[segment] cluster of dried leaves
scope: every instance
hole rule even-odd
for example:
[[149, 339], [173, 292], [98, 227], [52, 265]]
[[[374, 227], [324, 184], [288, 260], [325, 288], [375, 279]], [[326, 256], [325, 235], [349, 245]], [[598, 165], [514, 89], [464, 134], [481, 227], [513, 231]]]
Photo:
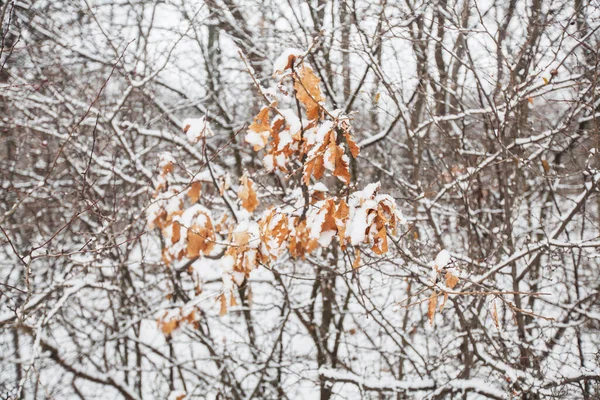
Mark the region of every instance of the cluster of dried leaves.
[[[253, 180], [245, 173], [236, 191], [240, 206], [246, 210], [239, 221], [234, 221], [224, 212], [216, 223], [212, 212], [202, 204], [209, 203], [203, 197], [201, 181], [195, 180], [184, 186], [176, 184], [174, 161], [168, 154], [164, 156], [160, 163], [161, 173], [156, 186], [154, 200], [148, 211], [149, 226], [161, 229], [163, 241], [163, 260], [167, 266], [178, 260], [192, 261], [203, 256], [220, 257], [223, 270], [223, 293], [218, 297], [223, 315], [229, 306], [236, 306], [233, 284], [242, 285], [252, 271], [260, 265], [267, 266], [286, 252], [294, 258], [303, 258], [320, 248], [330, 247], [335, 238], [343, 250], [350, 246], [356, 247], [353, 268], [359, 268], [360, 260], [358, 246], [365, 244], [376, 254], [384, 254], [388, 249], [388, 234], [394, 234], [401, 221], [401, 216], [392, 197], [379, 193], [379, 184], [370, 184], [364, 190], [350, 193], [347, 187], [342, 188], [343, 196], [326, 196], [328, 189], [319, 181], [327, 171], [346, 185], [350, 184], [349, 156], [358, 157], [359, 150], [351, 131], [350, 119], [338, 112], [330, 112], [325, 107], [319, 79], [302, 57], [291, 55], [284, 70], [278, 71], [280, 95], [286, 97], [285, 81], [290, 79], [297, 110], [279, 109], [275, 100], [261, 110], [247, 131], [246, 141], [253, 145], [255, 151], [263, 151], [264, 168], [270, 172], [282, 171], [291, 175], [301, 172], [290, 186], [300, 186], [290, 202], [265, 206], [261, 213], [256, 213], [260, 203]], [[169, 334], [188, 318], [178, 314], [160, 317], [159, 325], [165, 334]], [[187, 125], [186, 130], [200, 130]], [[203, 129], [210, 129], [203, 120]], [[198, 142], [195, 134], [192, 143]], [[224, 188], [218, 188], [222, 196]]]

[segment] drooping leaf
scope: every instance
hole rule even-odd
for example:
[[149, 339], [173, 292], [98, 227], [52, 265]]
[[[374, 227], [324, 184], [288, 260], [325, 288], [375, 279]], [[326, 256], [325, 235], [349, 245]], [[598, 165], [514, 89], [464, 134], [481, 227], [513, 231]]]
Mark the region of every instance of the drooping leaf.
[[497, 310], [496, 303], [497, 302], [493, 301], [493, 306], [491, 314], [492, 316], [493, 321], [497, 328], [500, 329], [500, 325]]
[[318, 119], [319, 115], [320, 104], [324, 99], [320, 87], [320, 79], [315, 74], [311, 67], [305, 64], [302, 64], [299, 69], [294, 84], [297, 99], [303, 104], [306, 109], [308, 119], [313, 120]]
[[249, 127], [245, 139], [246, 142], [253, 145], [254, 151], [258, 151], [264, 148], [267, 143], [271, 133], [271, 128], [269, 122], [269, 107], [264, 107], [257, 115], [254, 119], [254, 121]]
[[191, 202], [194, 203], [198, 202], [199, 198], [200, 198], [201, 188], [201, 182], [199, 181], [194, 181], [191, 186], [189, 190], [187, 192], [188, 197], [189, 197]]
[[227, 301], [226, 297], [224, 293], [223, 293], [219, 296], [220, 306], [219, 316], [221, 316], [221, 317], [227, 314]]
[[252, 212], [256, 209], [259, 203], [256, 193], [253, 187], [253, 183], [251, 179], [247, 175], [243, 175], [241, 179], [241, 186], [238, 192], [238, 196], [242, 202], [242, 205], [247, 211]]
[[360, 250], [357, 248], [356, 247], [355, 254], [355, 258], [352, 265], [353, 270], [355, 270], [359, 268], [360, 266]]
[[433, 325], [435, 313], [436, 313], [437, 297], [437, 291], [434, 291], [429, 298], [428, 311], [428, 318], [430, 322], [431, 325]]
[[459, 280], [459, 278], [451, 273], [449, 270], [445, 275], [445, 283], [448, 288], [453, 289], [458, 284]]

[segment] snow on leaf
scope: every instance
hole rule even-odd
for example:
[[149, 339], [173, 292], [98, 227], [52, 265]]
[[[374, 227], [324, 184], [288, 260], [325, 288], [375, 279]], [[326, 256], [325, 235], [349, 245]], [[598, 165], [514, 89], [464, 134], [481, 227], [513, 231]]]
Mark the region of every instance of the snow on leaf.
[[201, 118], [190, 118], [183, 121], [183, 132], [186, 133], [187, 138], [190, 143], [194, 144], [199, 142], [201, 138], [215, 136], [209, 125], [206, 119], [206, 115]]
[[335, 143], [335, 140], [331, 140], [325, 153], [324, 160], [324, 167], [333, 172], [333, 175], [337, 177], [346, 184], [350, 184], [350, 176], [348, 162], [348, 157], [344, 153], [343, 148]]
[[188, 229], [187, 236], [187, 258], [193, 258], [198, 257], [201, 253], [205, 254], [209, 254], [214, 247], [214, 239], [215, 241], [214, 233], [209, 219], [208, 222], [205, 226], [197, 225], [193, 225]]
[[249, 127], [245, 139], [246, 142], [253, 145], [254, 151], [259, 151], [265, 147], [271, 134], [271, 128], [269, 122], [269, 108], [264, 106], [255, 118], [254, 117], [254, 121]]
[[450, 253], [446, 250], [443, 250], [438, 253], [434, 262], [438, 270], [440, 270], [447, 266], [450, 263], [451, 259]]
[[275, 76], [283, 73], [287, 70], [291, 68], [295, 59], [302, 56], [304, 53], [303, 51], [295, 48], [289, 48], [284, 50], [282, 54], [277, 58], [273, 65], [273, 75]]

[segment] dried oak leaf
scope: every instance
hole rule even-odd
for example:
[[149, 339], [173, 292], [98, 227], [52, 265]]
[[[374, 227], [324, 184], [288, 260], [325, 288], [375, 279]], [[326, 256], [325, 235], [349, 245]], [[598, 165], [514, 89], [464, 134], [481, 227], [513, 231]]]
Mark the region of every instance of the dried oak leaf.
[[435, 313], [436, 313], [437, 297], [437, 291], [434, 291], [429, 298], [428, 311], [428, 318], [430, 322], [431, 325], [433, 325]]
[[337, 177], [346, 184], [350, 184], [350, 175], [348, 163], [347, 158], [342, 147], [338, 145], [332, 140], [329, 144], [325, 157], [327, 157], [329, 169], [333, 168], [333, 175]]
[[493, 308], [491, 313], [493, 321], [497, 328], [500, 329], [500, 325], [498, 315], [496, 304], [495, 300], [493, 303]]
[[174, 244], [178, 242], [180, 240], [181, 236], [181, 227], [179, 223], [177, 222], [173, 222], [171, 226], [172, 226], [172, 232], [171, 243]]
[[224, 316], [227, 312], [227, 302], [226, 297], [224, 293], [222, 293], [219, 297], [220, 303], [220, 307], [219, 316]]
[[191, 202], [195, 203], [199, 200], [201, 191], [201, 182], [199, 181], [194, 181], [191, 186], [187, 193], [188, 197], [189, 197]]
[[353, 262], [352, 267], [354, 271], [360, 267], [360, 251], [357, 247], [355, 250], [355, 259]]
[[172, 318], [167, 321], [161, 318], [160, 317], [157, 321], [158, 326], [165, 335], [169, 335], [177, 328], [179, 324], [179, 320], [175, 318]]
[[354, 139], [350, 133], [351, 132], [345, 131], [344, 136], [348, 145], [350, 151], [353, 157], [353, 158], [357, 158], [358, 154], [359, 156], [360, 149], [359, 147], [354, 140]]
[[315, 74], [311, 67], [303, 64], [299, 69], [297, 78], [294, 81], [294, 87], [296, 91], [296, 98], [306, 107], [307, 116], [309, 120], [313, 120], [318, 119], [319, 115], [320, 104], [324, 99], [320, 87], [320, 79]]
[[372, 248], [373, 252], [379, 255], [385, 254], [388, 250], [387, 233], [385, 226], [382, 226], [378, 231], [374, 238], [374, 245]]
[[318, 154], [311, 159], [305, 164], [303, 176], [303, 181], [305, 185], [309, 185], [311, 176], [314, 176], [317, 181], [323, 176], [324, 170], [324, 160], [322, 154]]
[[251, 179], [247, 175], [243, 175], [241, 179], [241, 186], [238, 192], [238, 196], [242, 202], [242, 205], [247, 211], [252, 212], [256, 209], [259, 204], [256, 193], [253, 187], [253, 183]]
[[254, 119], [254, 122], [249, 126], [247, 136], [246, 134], [245, 141], [248, 143], [252, 144], [254, 151], [258, 151], [265, 147], [271, 134], [271, 128], [269, 122], [269, 107], [264, 107], [257, 115]]
[[451, 289], [455, 289], [453, 288], [458, 284], [459, 280], [459, 278], [454, 275], [449, 271], [445, 273], [445, 276], [446, 286]]
[[187, 258], [193, 258], [198, 257], [200, 253], [209, 254], [215, 246], [215, 235], [210, 218], [206, 216], [207, 223], [204, 226], [194, 225], [189, 228], [187, 234]]

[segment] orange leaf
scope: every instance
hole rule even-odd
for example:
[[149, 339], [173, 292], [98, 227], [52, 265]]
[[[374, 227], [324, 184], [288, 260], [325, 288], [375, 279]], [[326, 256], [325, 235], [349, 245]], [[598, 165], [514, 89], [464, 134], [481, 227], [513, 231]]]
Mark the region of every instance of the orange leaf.
[[238, 192], [238, 196], [242, 202], [242, 205], [247, 211], [252, 212], [256, 209], [259, 203], [255, 190], [253, 188], [253, 182], [249, 179], [247, 175], [243, 175], [241, 179], [241, 187]]
[[169, 335], [178, 327], [178, 323], [177, 319], [173, 318], [168, 321], [159, 320], [158, 323], [159, 327], [161, 330], [165, 335]]
[[443, 310], [448, 299], [448, 293], [446, 292], [444, 292], [444, 297], [442, 303], [439, 308], [440, 313]]
[[333, 175], [337, 177], [345, 183], [348, 184], [350, 183], [350, 176], [347, 159], [345, 155], [342, 147], [336, 144], [334, 140], [331, 140], [326, 153], [329, 162], [333, 167]]
[[181, 226], [180, 225], [178, 222], [174, 222], [172, 225], [172, 236], [171, 243], [173, 244], [177, 243], [180, 239], [181, 236], [180, 231]]
[[451, 273], [448, 271], [445, 276], [446, 284], [446, 286], [450, 288], [450, 289], [454, 289], [454, 288], [457, 284], [459, 282], [459, 278], [455, 276]]
[[344, 243], [346, 224], [349, 214], [349, 207], [343, 198], [338, 205], [334, 214], [334, 218], [336, 222], [338, 232], [338, 236], [343, 249], [345, 245]]
[[356, 247], [355, 254], [355, 259], [352, 265], [352, 268], [355, 270], [359, 268], [360, 266], [360, 250], [357, 248]]
[[544, 159], [542, 160], [541, 161], [542, 165], [545, 172], [547, 175], [550, 171], [550, 166], [548, 161]]
[[170, 161], [164, 165], [162, 169], [162, 174], [163, 176], [169, 173], [173, 172], [173, 162], [170, 162]]
[[428, 310], [428, 317], [430, 321], [430, 324], [433, 325], [437, 302], [437, 293], [435, 290], [430, 297], [429, 299]]
[[271, 133], [271, 128], [269, 124], [269, 107], [264, 107], [258, 114], [254, 119], [254, 123], [249, 126], [247, 134], [245, 140], [246, 142], [254, 145], [254, 151], [258, 151], [265, 147], [268, 141], [269, 137]]
[[230, 307], [234, 307], [238, 305], [238, 304], [235, 298], [233, 291], [231, 291], [230, 300]]
[[380, 255], [385, 253], [388, 251], [387, 234], [385, 227], [382, 227], [378, 232], [374, 239], [375, 243], [372, 249], [376, 254]]
[[187, 258], [194, 258], [199, 257], [200, 253], [207, 254], [211, 252], [215, 244], [214, 242], [215, 238], [212, 224], [207, 215], [207, 221], [206, 226], [202, 226], [194, 225], [188, 229], [187, 238]]
[[494, 323], [499, 330], [500, 328], [500, 327], [498, 315], [497, 310], [496, 303], [494, 300], [492, 312], [492, 318]]
[[354, 158], [355, 158], [359, 155], [360, 149], [349, 132], [345, 130], [344, 135], [350, 151], [353, 157]]
[[219, 316], [224, 316], [227, 312], [227, 304], [226, 297], [223, 292], [219, 297], [220, 303], [220, 309]]
[[313, 120], [318, 119], [319, 115], [320, 102], [324, 101], [324, 98], [321, 92], [320, 85], [320, 79], [315, 74], [311, 67], [303, 64], [300, 68], [297, 76], [294, 80], [294, 87], [296, 91], [296, 98], [305, 106], [308, 119]]
[[196, 203], [199, 199], [200, 198], [201, 186], [201, 182], [197, 181], [196, 181], [192, 183], [191, 187], [188, 191], [187, 194], [189, 197], [192, 203]]

